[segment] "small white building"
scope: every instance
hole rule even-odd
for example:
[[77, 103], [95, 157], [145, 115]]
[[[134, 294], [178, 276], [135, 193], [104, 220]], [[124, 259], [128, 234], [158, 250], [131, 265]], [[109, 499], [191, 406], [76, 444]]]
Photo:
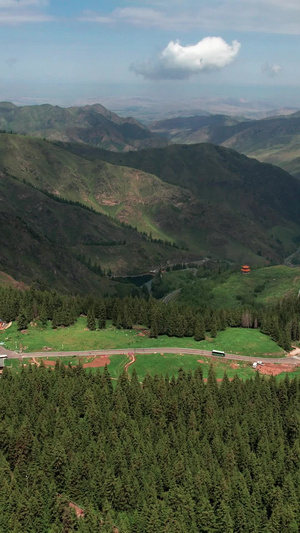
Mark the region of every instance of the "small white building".
[[1, 369], [5, 366], [5, 362], [7, 358], [7, 355], [5, 354], [0, 354], [0, 369]]

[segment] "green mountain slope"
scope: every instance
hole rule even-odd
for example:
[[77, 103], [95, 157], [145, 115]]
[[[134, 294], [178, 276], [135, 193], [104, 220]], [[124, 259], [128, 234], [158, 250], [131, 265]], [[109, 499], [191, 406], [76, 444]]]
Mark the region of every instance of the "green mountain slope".
[[207, 117], [180, 117], [153, 123], [151, 127], [152, 131], [158, 133], [173, 142], [191, 144], [201, 142], [210, 142], [232, 148], [240, 152], [263, 162], [268, 162], [279, 166], [296, 177], [300, 177], [300, 160], [299, 156], [300, 144], [300, 112], [290, 115], [259, 120], [248, 120], [222, 115], [214, 115]]
[[190, 269], [165, 272], [160, 278], [156, 277], [152, 286], [156, 297], [162, 297], [176, 290], [174, 298], [177, 302], [186, 303], [192, 302], [196, 305], [207, 305], [216, 308], [232, 308], [236, 307], [274, 304], [281, 299], [290, 295], [297, 295], [300, 288], [300, 268], [291, 268], [281, 265], [255, 269], [245, 276], [239, 271], [231, 271], [227, 265], [228, 270], [224, 269], [225, 264], [213, 265], [206, 264], [198, 269]]
[[0, 242], [1, 248], [0, 269], [16, 279], [30, 283], [34, 281], [41, 287], [49, 286], [68, 291], [114, 293], [120, 288], [117, 284], [92, 272], [87, 266], [89, 260], [107, 269], [111, 268], [115, 274], [134, 273], [161, 266], [169, 261], [180, 262], [193, 258], [192, 254], [163, 245], [150, 242], [143, 236], [133, 229], [123, 227], [117, 222], [106, 217], [75, 205], [69, 204], [50, 198], [42, 192], [7, 175], [0, 173], [0, 217], [1, 227]]
[[142, 231], [151, 232], [153, 237], [165, 240], [176, 241], [184, 240], [188, 227], [181, 231], [182, 215], [186, 216], [184, 208], [189, 209], [192, 204], [197, 204], [197, 199], [187, 190], [164, 182], [155, 176], [137, 169], [130, 169], [98, 160], [94, 162], [88, 161], [48, 142], [23, 136], [12, 135], [1, 133], [0, 138], [0, 170], [32, 184], [36, 187], [68, 200], [78, 201], [100, 212], [116, 217], [121, 221], [136, 226]]
[[[127, 166], [157, 176], [166, 184], [173, 184], [192, 195], [189, 204], [183, 203], [168, 228], [168, 234], [185, 235], [185, 240], [191, 249], [200, 249], [218, 257], [227, 257], [237, 260], [254, 260], [253, 254], [258, 254], [273, 260], [283, 258], [287, 250], [295, 247], [295, 242], [299, 234], [300, 216], [298, 206], [300, 189], [298, 181], [282, 170], [271, 165], [265, 165], [231, 150], [209, 144], [170, 146], [162, 149], [146, 150], [124, 154], [117, 154], [81, 145], [63, 145], [61, 146], [96, 164], [98, 160], [105, 160], [116, 165]], [[168, 222], [165, 218], [159, 223], [165, 227]]]
[[[118, 274], [134, 273], [169, 263], [191, 259], [196, 260], [208, 255], [240, 262], [246, 261], [257, 264], [264, 263], [266, 259], [278, 262], [296, 250], [300, 229], [300, 215], [298, 207], [300, 188], [298, 181], [277, 167], [262, 164], [234, 151], [208, 144], [177, 146], [119, 154], [82, 144], [54, 144], [38, 139], [1, 133], [0, 138], [0, 171], [27, 183], [51, 195], [51, 215], [55, 218], [50, 225], [44, 209], [33, 207], [40, 204], [37, 200], [29, 200], [31, 215], [28, 224], [39, 227], [46, 237], [57, 244], [57, 239], [74, 254], [85, 256]], [[189, 253], [153, 242], [102, 215], [108, 214], [122, 222], [128, 223], [164, 241], [172, 241], [181, 247], [188, 247]], [[60, 204], [60, 198], [84, 204], [98, 211], [101, 215], [88, 211], [75, 216], [74, 206], [68, 206], [72, 214], [66, 218], [66, 204]]]
[[89, 143], [95, 146], [100, 146], [110, 150], [121, 151], [134, 150], [147, 147], [164, 146], [166, 142], [133, 118], [122, 118], [99, 104], [81, 107], [62, 108], [48, 104], [36, 106], [26, 106], [20, 107], [8, 102], [0, 102], [0, 130], [9, 131], [54, 140]]

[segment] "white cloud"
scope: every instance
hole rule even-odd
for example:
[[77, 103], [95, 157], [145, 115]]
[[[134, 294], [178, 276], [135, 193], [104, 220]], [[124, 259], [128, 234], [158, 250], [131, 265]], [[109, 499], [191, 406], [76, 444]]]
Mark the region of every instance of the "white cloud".
[[13, 25], [29, 23], [36, 23], [49, 22], [54, 20], [53, 17], [41, 14], [29, 13], [16, 14], [10, 13], [12, 14], [0, 13], [0, 24], [7, 25]]
[[47, 22], [53, 20], [53, 17], [47, 15], [42, 9], [49, 4], [48, 0], [0, 0], [0, 24], [5, 25], [14, 25], [28, 23], [34, 23]]
[[131, 0], [129, 6], [116, 8], [112, 12], [103, 14], [87, 10], [80, 18], [81, 21], [103, 24], [118, 24], [145, 27], [154, 27], [167, 30], [174, 30], [187, 31], [197, 28], [204, 28], [208, 31], [234, 30], [289, 34], [299, 34], [300, 16], [300, 0], [250, 0], [200, 0], [171, 1], [167, 0], [145, 0], [138, 2]]
[[272, 64], [266, 63], [263, 66], [262, 64], [261, 70], [263, 73], [270, 77], [275, 77], [282, 71], [282, 67], [279, 65], [275, 63]]
[[148, 61], [131, 65], [131, 70], [149, 79], [185, 79], [202, 72], [206, 72], [221, 69], [228, 65], [234, 60], [238, 53], [240, 48], [240, 43], [234, 40], [231, 45], [227, 44], [221, 37], [206, 37], [194, 45], [181, 46], [179, 41], [171, 41], [163, 51], [152, 61]]
[[22, 10], [23, 8], [34, 7], [38, 7], [38, 8], [47, 6], [49, 1], [45, 0], [0, 0], [0, 9], [15, 9]]

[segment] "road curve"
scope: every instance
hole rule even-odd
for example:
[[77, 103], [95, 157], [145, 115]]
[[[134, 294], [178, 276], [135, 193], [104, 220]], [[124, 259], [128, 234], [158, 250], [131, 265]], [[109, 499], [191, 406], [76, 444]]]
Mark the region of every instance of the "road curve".
[[[162, 347], [155, 347], [151, 348], [130, 348], [101, 350], [79, 351], [71, 351], [65, 352], [61, 351], [57, 352], [33, 352], [20, 354], [0, 348], [0, 352], [8, 354], [8, 359], [13, 358], [20, 358], [41, 357], [45, 358], [50, 357], [61, 357], [80, 356], [82, 357], [95, 356], [121, 354], [129, 355], [133, 353], [134, 355], [141, 354], [151, 354], [155, 353], [168, 354], [193, 354], [198, 356], [207, 357], [214, 359], [223, 360], [218, 356], [213, 356], [211, 351], [205, 350], [186, 348]], [[240, 361], [247, 361], [251, 363], [259, 360], [265, 363], [275, 363], [296, 366], [300, 364], [300, 359], [296, 356], [281, 358], [265, 358], [258, 356], [249, 356], [227, 353], [226, 354], [225, 359]]]

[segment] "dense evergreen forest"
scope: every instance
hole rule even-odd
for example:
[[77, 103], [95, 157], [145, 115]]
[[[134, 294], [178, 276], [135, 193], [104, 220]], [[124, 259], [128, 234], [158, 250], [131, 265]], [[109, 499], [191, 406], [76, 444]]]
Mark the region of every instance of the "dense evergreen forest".
[[[297, 532], [300, 521], [300, 416], [300, 385], [298, 379], [276, 382], [274, 378], [266, 379], [259, 376], [244, 382], [236, 377], [230, 382], [226, 376], [218, 386], [212, 366], [206, 384], [200, 370], [190, 374], [180, 371], [177, 379], [159, 376], [147, 376], [140, 385], [134, 372], [130, 380], [125, 372], [113, 383], [106, 367], [103, 373], [89, 374], [80, 366], [74, 368], [61, 366], [57, 363], [56, 368], [28, 367], [15, 375], [5, 368], [0, 381], [1, 424], [0, 429], [0, 508], [0, 530], [4, 533], [59, 533], [64, 532], [101, 533], [164, 533], [256, 533]], [[69, 504], [71, 500], [82, 507], [84, 516], [78, 519]]]
[[146, 295], [142, 297], [108, 298], [99, 298], [91, 295], [83, 296], [73, 296], [60, 294], [55, 291], [38, 291], [33, 288], [29, 290], [22, 291], [10, 288], [1, 288], [0, 293], [0, 317], [7, 321], [17, 320], [19, 330], [26, 329], [31, 322], [38, 323], [42, 328], [50, 319], [53, 328], [74, 324], [77, 318], [81, 315], [87, 316], [87, 327], [92, 330], [105, 328], [107, 320], [111, 320], [116, 327], [130, 329], [136, 324], [141, 324], [148, 328], [150, 336], [155, 338], [163, 334], [180, 337], [193, 337], [199, 341], [205, 338], [205, 333], [209, 332], [211, 337], [215, 337], [218, 331], [223, 330], [228, 326], [235, 327], [260, 328], [263, 333], [267, 334], [285, 350], [289, 350], [292, 342], [300, 339], [300, 299], [296, 296], [285, 297], [276, 304], [262, 307], [242, 307], [231, 309], [213, 309], [205, 305], [196, 307], [183, 304], [170, 303], [166, 304]]

